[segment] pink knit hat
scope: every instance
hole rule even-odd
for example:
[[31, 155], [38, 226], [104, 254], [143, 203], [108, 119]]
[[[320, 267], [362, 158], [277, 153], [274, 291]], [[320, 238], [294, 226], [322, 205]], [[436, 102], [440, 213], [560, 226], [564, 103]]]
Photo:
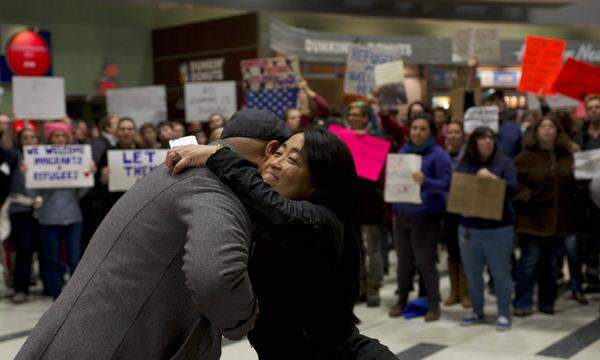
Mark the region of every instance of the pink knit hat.
[[71, 125], [64, 122], [58, 122], [54, 121], [56, 122], [49, 122], [44, 124], [44, 134], [47, 142], [49, 141], [53, 133], [57, 131], [62, 131], [67, 135], [68, 135], [71, 129]]

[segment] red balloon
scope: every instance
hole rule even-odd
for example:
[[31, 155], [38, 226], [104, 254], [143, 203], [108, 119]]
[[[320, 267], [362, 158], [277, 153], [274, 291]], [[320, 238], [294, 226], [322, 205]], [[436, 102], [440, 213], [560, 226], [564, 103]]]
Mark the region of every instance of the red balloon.
[[42, 76], [47, 74], [50, 68], [51, 60], [49, 47], [45, 39], [33, 31], [25, 30], [14, 35], [8, 43], [5, 54], [7, 63], [10, 69], [15, 75], [30, 76]]

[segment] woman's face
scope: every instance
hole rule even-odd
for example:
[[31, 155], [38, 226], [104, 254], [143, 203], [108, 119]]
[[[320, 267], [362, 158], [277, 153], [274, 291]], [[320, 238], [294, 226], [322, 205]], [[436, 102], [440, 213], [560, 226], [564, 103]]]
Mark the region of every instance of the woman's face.
[[537, 130], [538, 139], [540, 143], [549, 145], [555, 143], [557, 138], [557, 129], [552, 120], [544, 119], [541, 123]]
[[447, 117], [445, 112], [438, 110], [434, 112], [434, 121], [438, 130], [441, 130], [442, 128], [448, 121]]
[[68, 136], [64, 131], [58, 130], [53, 132], [50, 138], [50, 143], [54, 145], [66, 145], [68, 142]]
[[476, 144], [477, 144], [477, 148], [479, 155], [482, 160], [487, 160], [492, 154], [494, 150], [495, 142], [494, 138], [491, 135], [487, 134], [478, 138]]
[[458, 149], [463, 145], [464, 141], [464, 134], [459, 124], [451, 124], [447, 126], [446, 134], [446, 138], [445, 136], [447, 146], [452, 149]]
[[429, 126], [429, 121], [422, 119], [417, 119], [412, 122], [410, 130], [410, 137], [411, 143], [415, 146], [420, 146], [424, 144], [431, 136], [431, 130]]
[[219, 115], [213, 115], [209, 120], [209, 128], [212, 130], [217, 129], [215, 128], [223, 127], [225, 122], [225, 120]]
[[416, 103], [410, 107], [409, 112], [412, 115], [410, 116], [414, 116], [417, 114], [424, 113], [425, 111], [425, 110], [420, 104]]
[[280, 195], [293, 200], [299, 200], [308, 198], [315, 191], [310, 182], [309, 171], [307, 162], [303, 155], [302, 150], [304, 143], [304, 134], [299, 133], [293, 136], [278, 148], [276, 152], [268, 158], [262, 168], [261, 174], [264, 181], [273, 187]]
[[39, 140], [34, 130], [28, 129], [23, 129], [21, 135], [20, 134], [21, 143], [23, 146], [32, 145], [38, 145], [39, 141]]

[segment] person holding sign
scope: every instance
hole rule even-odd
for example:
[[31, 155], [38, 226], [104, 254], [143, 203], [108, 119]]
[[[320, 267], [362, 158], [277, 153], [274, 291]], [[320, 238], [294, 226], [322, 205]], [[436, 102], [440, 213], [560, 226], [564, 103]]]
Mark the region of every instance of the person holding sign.
[[389, 312], [390, 317], [397, 317], [402, 315], [408, 299], [408, 294], [412, 286], [412, 268], [416, 266], [423, 280], [429, 299], [429, 309], [425, 317], [425, 321], [435, 321], [441, 317], [440, 308], [439, 275], [436, 267], [437, 257], [437, 243], [440, 238], [442, 219], [446, 206], [446, 201], [452, 170], [451, 159], [444, 149], [436, 144], [436, 127], [432, 116], [428, 113], [420, 113], [412, 118], [408, 123], [409, 137], [407, 144], [402, 147], [398, 153], [403, 154], [417, 154], [422, 156], [421, 170], [412, 174], [413, 179], [421, 185], [422, 204], [397, 203], [393, 205], [395, 215], [394, 238], [395, 247], [398, 255], [397, 275], [398, 281], [398, 302]]
[[520, 126], [515, 122], [516, 118], [516, 111], [513, 109], [508, 109], [504, 96], [504, 92], [500, 90], [496, 90], [492, 89], [491, 93], [487, 97], [484, 102], [484, 106], [497, 106], [499, 113], [499, 119], [497, 137], [497, 147], [501, 150], [503, 155], [513, 159], [519, 154], [521, 150], [522, 136]]
[[[573, 195], [576, 189], [573, 171], [574, 161], [570, 139], [561, 126], [556, 116], [548, 114], [532, 126], [525, 139], [525, 149], [516, 159], [518, 186], [518, 192], [514, 199], [514, 203], [517, 213], [517, 229], [521, 250], [521, 255], [517, 267], [516, 292], [514, 304], [514, 316], [526, 316], [533, 313], [533, 294], [536, 282], [538, 286], [538, 307], [541, 313], [553, 314], [558, 290], [555, 275], [557, 271], [556, 263], [566, 237], [572, 235], [575, 230], [575, 204]], [[573, 296], [583, 297], [580, 291]]]
[[[65, 269], [60, 260], [61, 241], [65, 239], [67, 254], [66, 258], [69, 272], [73, 274], [79, 262], [80, 254], [83, 216], [80, 208], [79, 201], [89, 190], [89, 188], [61, 188], [57, 189], [45, 189], [34, 191], [35, 194], [41, 196], [43, 200], [42, 206], [35, 212], [41, 226], [41, 233], [44, 262], [48, 268], [48, 292], [55, 300], [61, 294]], [[71, 125], [61, 122], [50, 122], [45, 124], [44, 131], [47, 140], [50, 144], [58, 146], [68, 145]], [[96, 168], [92, 161], [90, 165], [90, 172], [95, 174]]]
[[512, 289], [512, 280], [510, 272], [510, 263], [514, 240], [514, 228], [515, 216], [511, 204], [511, 200], [517, 188], [515, 169], [510, 159], [502, 154], [496, 145], [496, 136], [490, 128], [484, 127], [478, 127], [470, 136], [462, 159], [455, 170], [459, 173], [473, 174], [482, 179], [503, 179], [507, 184], [501, 220], [490, 220], [475, 216], [462, 217], [459, 228], [459, 243], [461, 255], [467, 277], [470, 297], [474, 313], [462, 319], [461, 326], [467, 326], [485, 323], [484, 308], [484, 292], [483, 271], [485, 263], [489, 267], [494, 283], [495, 292], [498, 302], [496, 330], [509, 330], [511, 326], [511, 316], [510, 309]]

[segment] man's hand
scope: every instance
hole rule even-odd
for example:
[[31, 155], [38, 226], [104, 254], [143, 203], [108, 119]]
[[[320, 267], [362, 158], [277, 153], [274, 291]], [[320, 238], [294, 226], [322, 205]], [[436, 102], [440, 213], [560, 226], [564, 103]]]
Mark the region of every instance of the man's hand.
[[165, 163], [171, 170], [173, 174], [179, 174], [185, 169], [191, 167], [203, 167], [208, 159], [219, 147], [212, 145], [187, 145], [177, 147], [168, 151], [165, 161]]

